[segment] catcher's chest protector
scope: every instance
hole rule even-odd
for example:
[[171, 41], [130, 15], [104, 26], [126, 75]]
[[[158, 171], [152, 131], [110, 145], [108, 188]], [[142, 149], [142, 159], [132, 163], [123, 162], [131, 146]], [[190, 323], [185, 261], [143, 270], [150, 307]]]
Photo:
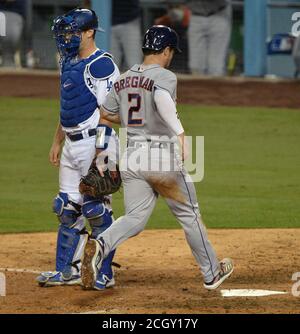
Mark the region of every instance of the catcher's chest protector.
[[98, 50], [90, 57], [73, 63], [69, 61], [62, 64], [61, 85], [60, 89], [61, 95], [61, 104], [60, 117], [62, 126], [67, 127], [73, 127], [86, 120], [93, 114], [98, 105], [97, 100], [86, 84], [85, 75], [86, 66], [98, 57], [102, 55], [102, 51]]

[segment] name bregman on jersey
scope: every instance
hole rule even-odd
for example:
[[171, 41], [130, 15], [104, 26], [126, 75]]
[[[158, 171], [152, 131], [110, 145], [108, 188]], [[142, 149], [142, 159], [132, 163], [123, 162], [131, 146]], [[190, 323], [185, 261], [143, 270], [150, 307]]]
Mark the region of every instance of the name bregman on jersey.
[[118, 92], [122, 90], [128, 88], [141, 88], [146, 90], [151, 91], [153, 90], [154, 82], [154, 80], [147, 78], [143, 76], [140, 77], [136, 76], [129, 76], [124, 79], [119, 80], [114, 83], [114, 87], [117, 94]]

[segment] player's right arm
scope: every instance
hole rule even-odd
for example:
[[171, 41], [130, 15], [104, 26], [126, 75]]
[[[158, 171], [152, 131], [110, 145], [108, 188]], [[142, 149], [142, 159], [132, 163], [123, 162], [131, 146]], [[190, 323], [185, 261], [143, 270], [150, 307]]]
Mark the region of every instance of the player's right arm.
[[158, 89], [156, 88], [154, 92], [154, 100], [157, 110], [157, 111], [166, 124], [177, 137], [181, 147], [182, 157], [183, 161], [187, 159], [188, 155], [188, 148], [187, 143], [185, 140], [185, 134], [184, 129], [178, 116], [178, 115], [175, 103], [172, 98], [169, 92], [163, 89]]
[[185, 138], [185, 133], [183, 133], [185, 132], [181, 133], [178, 137], [179, 142], [181, 146], [182, 161], [186, 161], [189, 155], [189, 152], [188, 143]]
[[[119, 110], [119, 103], [117, 97], [116, 97], [114, 88], [112, 88], [106, 97], [105, 102], [101, 104], [100, 111], [100, 120], [101, 124], [120, 123]], [[100, 175], [104, 177], [104, 171], [103, 166], [105, 166], [105, 163], [103, 163], [107, 154], [105, 154], [108, 147], [107, 143], [107, 147], [99, 153], [99, 150], [97, 150], [97, 159], [96, 164], [98, 168]], [[102, 140], [102, 135], [103, 131], [101, 132], [98, 131], [96, 142], [96, 148], [100, 147], [106, 142]], [[119, 159], [117, 156], [116, 161]], [[98, 141], [100, 145], [97, 145]], [[116, 154], [117, 155], [117, 151]]]
[[100, 112], [101, 118], [109, 122], [116, 123], [114, 124], [119, 124], [121, 123], [120, 112], [120, 104], [119, 97], [116, 92], [114, 86], [112, 88], [106, 97], [105, 101], [101, 106]]
[[105, 109], [102, 106], [100, 110], [101, 118], [101, 119], [105, 120], [105, 121], [117, 124], [120, 124], [121, 122], [120, 116], [121, 115], [110, 112], [109, 112]]
[[60, 157], [61, 146], [63, 142], [65, 137], [65, 133], [63, 132], [62, 127], [60, 122], [59, 120], [54, 136], [53, 141], [49, 154], [49, 160], [52, 165], [58, 167], [60, 162], [59, 156]]

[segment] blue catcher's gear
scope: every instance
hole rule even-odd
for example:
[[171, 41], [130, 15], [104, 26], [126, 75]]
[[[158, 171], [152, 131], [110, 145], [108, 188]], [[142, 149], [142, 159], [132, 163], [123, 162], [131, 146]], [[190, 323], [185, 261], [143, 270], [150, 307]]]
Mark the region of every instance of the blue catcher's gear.
[[64, 280], [70, 280], [73, 274], [79, 274], [80, 270], [80, 259], [78, 254], [81, 254], [81, 250], [84, 246], [87, 237], [87, 233], [85, 229], [83, 220], [79, 218], [81, 215], [81, 206], [69, 200], [68, 194], [60, 192], [54, 200], [53, 207], [53, 211], [57, 214], [58, 218], [61, 223], [59, 228], [57, 240], [56, 263], [56, 271], [61, 272]]
[[71, 58], [77, 56], [79, 48], [81, 41], [81, 32], [91, 29], [99, 31], [104, 31], [98, 24], [98, 18], [96, 14], [93, 10], [87, 9], [78, 8], [70, 11], [66, 15], [59, 16], [55, 19], [51, 28], [55, 38], [58, 50], [62, 59]]
[[42, 272], [36, 279], [40, 286], [72, 285], [80, 284], [81, 282], [80, 272], [81, 268], [81, 254], [87, 240], [88, 235], [84, 227], [84, 223], [79, 221], [76, 225], [76, 227], [70, 228], [61, 223], [58, 233], [56, 257], [56, 271], [52, 272]]
[[[88, 220], [92, 229], [92, 236], [94, 239], [93, 234], [97, 234], [102, 232], [100, 228], [103, 224], [104, 222], [103, 217], [105, 214], [107, 210], [104, 205], [104, 204], [100, 202], [94, 198], [86, 196], [84, 198], [85, 201], [82, 207], [82, 212], [83, 214]], [[109, 215], [109, 220], [110, 222], [111, 218]]]
[[82, 209], [83, 216], [87, 218], [90, 224], [92, 231], [91, 238], [95, 239], [111, 225], [113, 221], [111, 212], [107, 209], [103, 203], [91, 196], [85, 195], [83, 204]]
[[[91, 91], [89, 87], [91, 83], [89, 76], [84, 73], [88, 73], [89, 64], [95, 62], [101, 62], [102, 57], [109, 57], [109, 54], [102, 52], [104, 51], [97, 50], [93, 55], [88, 58], [79, 61], [75, 63], [68, 61], [63, 61], [61, 69], [61, 100], [60, 121], [63, 127], [74, 127], [91, 117], [92, 115], [98, 107], [97, 99]], [[114, 72], [115, 68], [114, 69], [111, 74]]]
[[[83, 215], [87, 218], [90, 224], [92, 231], [91, 238], [96, 240], [98, 236], [113, 224], [112, 213], [100, 202], [94, 198], [90, 196], [84, 195], [84, 203], [82, 207], [82, 211]], [[112, 287], [115, 283], [112, 267], [112, 263], [115, 253], [114, 249], [108, 256], [108, 257], [103, 260], [102, 265], [98, 273], [94, 288], [98, 290], [102, 290], [109, 287]]]
[[45, 287], [43, 286], [48, 286], [69, 285], [77, 285], [81, 284], [81, 279], [80, 274], [73, 275], [69, 278], [65, 278], [61, 272], [54, 271], [54, 272], [48, 271], [50, 272], [42, 272], [36, 279], [36, 280], [40, 286]]
[[84, 227], [81, 230], [77, 228], [70, 228], [61, 224], [59, 228], [57, 240], [56, 261], [56, 271], [62, 272], [65, 279], [70, 278], [74, 272], [79, 274], [80, 270], [80, 258], [76, 258], [77, 253], [80, 253], [79, 249], [83, 247], [87, 237], [87, 233]]
[[95, 53], [88, 58], [82, 59], [78, 62], [64, 61], [61, 68], [61, 92], [60, 90], [61, 101], [60, 120], [63, 127], [74, 127], [91, 117], [98, 107], [97, 97], [95, 96], [91, 86], [93, 85], [91, 79], [95, 78], [99, 80], [105, 80], [109, 81], [108, 77], [112, 76], [115, 72], [116, 68], [111, 58], [111, 55], [98, 49]]
[[115, 71], [115, 65], [112, 60], [111, 55], [107, 53], [106, 52], [103, 56], [96, 59], [91, 62], [88, 66], [88, 71], [92, 78], [94, 79], [103, 80], [107, 79], [111, 76], [112, 76]]
[[144, 36], [143, 44], [142, 49], [145, 50], [160, 51], [168, 47], [175, 49], [175, 51], [180, 53], [181, 51], [179, 47], [179, 38], [176, 32], [172, 29], [166, 26], [160, 25], [155, 25], [148, 29]]
[[58, 216], [58, 220], [63, 224], [68, 227], [72, 227], [72, 225], [76, 222], [78, 218], [81, 214], [81, 210], [80, 205], [77, 204], [71, 201], [69, 201], [68, 194], [60, 192], [55, 198], [53, 202], [53, 212]]
[[56, 45], [59, 53], [62, 60], [75, 57], [78, 53], [81, 40], [81, 32], [78, 28], [76, 24], [71, 16], [60, 16], [55, 19], [52, 27], [52, 31], [54, 35], [56, 41]]

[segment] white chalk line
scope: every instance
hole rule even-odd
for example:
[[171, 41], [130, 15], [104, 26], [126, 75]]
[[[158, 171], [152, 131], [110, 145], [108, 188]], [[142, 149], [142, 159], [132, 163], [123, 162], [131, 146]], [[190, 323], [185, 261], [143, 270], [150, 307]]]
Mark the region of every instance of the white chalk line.
[[221, 290], [221, 295], [224, 297], [261, 297], [275, 295], [282, 295], [287, 294], [287, 292], [281, 291], [264, 290], [260, 289], [231, 289], [227, 290]]
[[18, 268], [0, 268], [0, 272], [11, 272], [24, 273], [35, 274], [39, 274], [43, 271], [30, 269]]

